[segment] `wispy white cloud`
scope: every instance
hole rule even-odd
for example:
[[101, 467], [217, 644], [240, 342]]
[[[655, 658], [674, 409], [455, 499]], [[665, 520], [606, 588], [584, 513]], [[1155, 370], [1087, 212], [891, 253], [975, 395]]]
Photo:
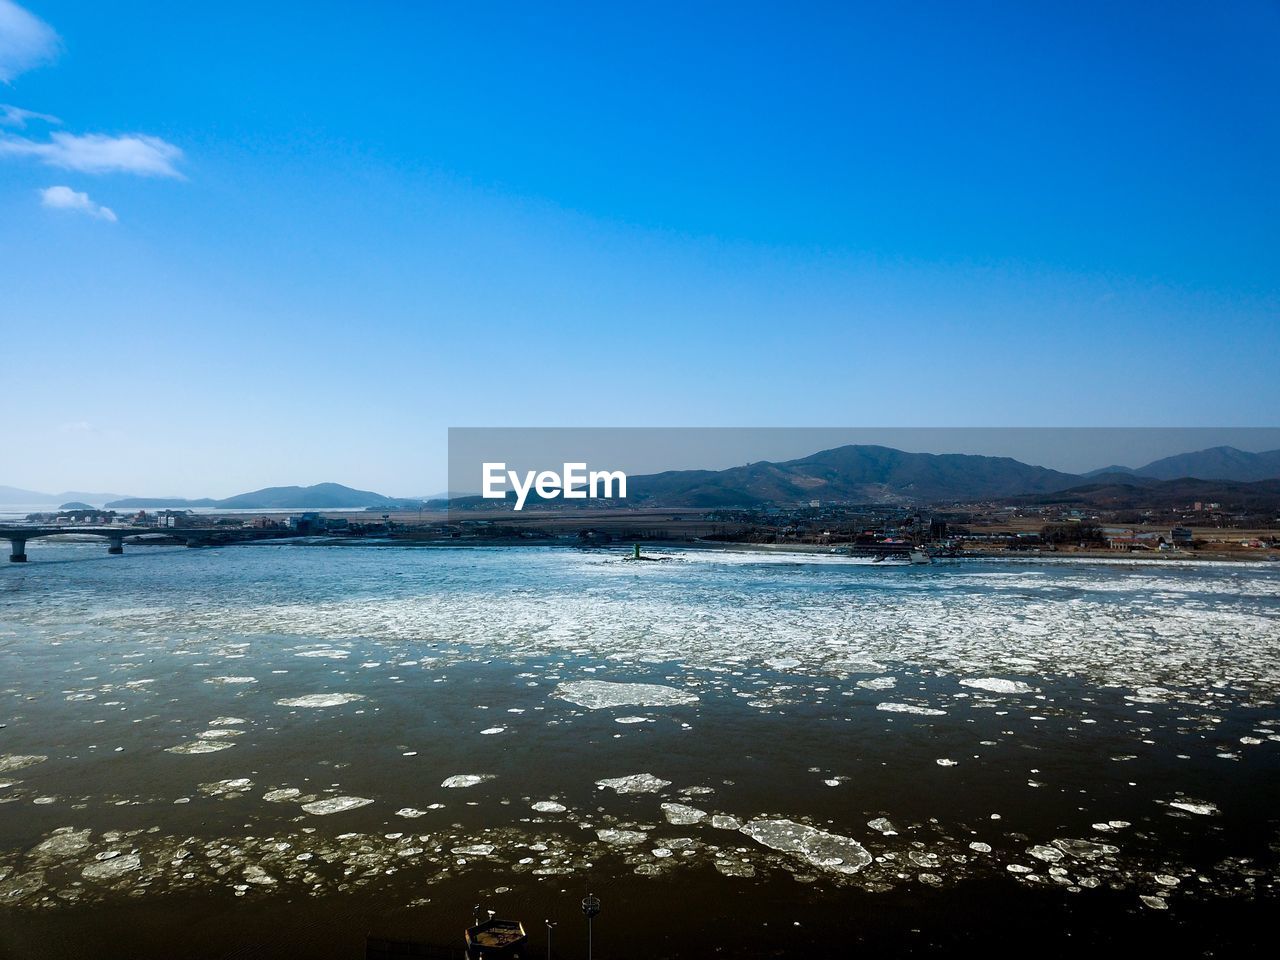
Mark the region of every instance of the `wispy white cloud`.
[[61, 42], [56, 32], [45, 22], [11, 0], [0, 0], [0, 83], [8, 84], [18, 75], [55, 59], [61, 48]]
[[34, 120], [52, 124], [61, 124], [60, 119], [54, 116], [24, 109], [10, 104], [0, 104], [0, 125], [15, 127], [21, 129], [26, 127], [27, 121]]
[[114, 136], [98, 134], [77, 135], [59, 131], [51, 134], [49, 141], [41, 142], [13, 135], [0, 137], [0, 155], [32, 156], [49, 165], [63, 169], [95, 174], [121, 172], [147, 176], [183, 178], [173, 164], [182, 157], [182, 149], [159, 138], [141, 134]]
[[40, 191], [42, 205], [49, 208], [79, 212], [112, 222], [117, 222], [117, 215], [109, 208], [98, 204], [91, 200], [87, 193], [75, 191], [64, 185], [47, 187]]
[[61, 433], [72, 434], [82, 434], [97, 433], [98, 429], [91, 423], [87, 421], [76, 421], [64, 423], [59, 425], [58, 429]]

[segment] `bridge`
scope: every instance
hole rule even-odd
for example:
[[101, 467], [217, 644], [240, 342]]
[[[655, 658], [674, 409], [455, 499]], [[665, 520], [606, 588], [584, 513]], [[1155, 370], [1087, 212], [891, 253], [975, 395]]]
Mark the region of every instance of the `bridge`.
[[199, 547], [281, 535], [280, 531], [268, 531], [239, 528], [228, 529], [224, 527], [202, 528], [151, 528], [77, 525], [72, 527], [58, 526], [18, 526], [0, 527], [0, 538], [10, 541], [10, 562], [27, 562], [26, 545], [29, 540], [43, 537], [73, 535], [82, 536], [88, 535], [106, 538], [108, 543], [107, 553], [115, 555], [123, 554], [125, 538], [158, 537], [169, 539], [185, 540], [188, 547]]

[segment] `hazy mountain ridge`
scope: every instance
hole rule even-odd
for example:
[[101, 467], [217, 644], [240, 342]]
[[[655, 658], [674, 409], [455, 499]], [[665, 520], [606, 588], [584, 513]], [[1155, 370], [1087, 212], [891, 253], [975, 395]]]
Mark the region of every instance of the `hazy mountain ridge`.
[[1198, 501], [1217, 503], [1226, 511], [1274, 509], [1280, 502], [1280, 478], [1248, 482], [1191, 478], [1185, 477], [1169, 480], [1111, 474], [1094, 482], [1055, 492], [1011, 498], [1012, 503], [1045, 506], [1076, 506], [1098, 509], [1175, 508]]
[[720, 471], [675, 471], [631, 477], [628, 481], [629, 499], [682, 506], [746, 506], [813, 499], [864, 502], [988, 499], [1057, 490], [1079, 483], [1082, 477], [1002, 457], [956, 454], [911, 453], [874, 445], [846, 445], [794, 460], [778, 462], [763, 461]]
[[96, 493], [81, 491], [65, 491], [58, 493], [47, 493], [0, 485], [0, 504], [42, 505], [47, 504], [55, 506], [65, 502], [78, 501], [98, 503], [121, 498], [126, 495], [115, 493]]
[[1219, 446], [1204, 450], [1176, 455], [1156, 460], [1137, 470], [1137, 474], [1161, 480], [1173, 480], [1181, 478], [1251, 482], [1280, 478], [1280, 449], [1254, 453], [1227, 446]]
[[107, 503], [106, 507], [118, 509], [160, 508], [173, 509], [187, 509], [191, 508], [280, 510], [285, 509], [343, 509], [377, 507], [392, 509], [406, 502], [370, 491], [359, 490], [335, 483], [328, 482], [307, 486], [286, 486], [265, 488], [221, 499], [199, 499], [131, 497]]
[[[961, 454], [912, 453], [876, 445], [845, 445], [784, 462], [760, 461], [722, 470], [680, 470], [628, 477], [628, 498], [632, 503], [709, 508], [803, 502], [809, 500], [856, 502], [918, 502], [1000, 500], [1063, 492], [1079, 497], [1104, 497], [1103, 488], [1111, 488], [1116, 499], [1132, 495], [1128, 491], [1153, 491], [1161, 482], [1210, 481], [1217, 487], [1173, 487], [1156, 490], [1158, 496], [1172, 496], [1180, 489], [1191, 499], [1219, 500], [1232, 491], [1251, 499], [1256, 491], [1236, 490], [1235, 485], [1280, 479], [1280, 450], [1250, 453], [1226, 445], [1162, 458], [1137, 469], [1116, 465], [1077, 475], [1002, 457]], [[417, 509], [420, 498], [396, 498], [331, 482], [305, 486], [270, 487], [226, 498], [134, 497], [66, 491], [54, 495], [0, 485], [0, 503], [55, 507], [70, 500], [104, 504], [111, 509], [229, 509], [272, 510], [301, 509]]]

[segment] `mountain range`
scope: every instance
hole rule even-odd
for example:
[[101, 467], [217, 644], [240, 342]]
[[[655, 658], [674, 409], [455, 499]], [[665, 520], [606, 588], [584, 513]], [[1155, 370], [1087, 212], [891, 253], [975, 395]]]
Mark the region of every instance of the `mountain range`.
[[[1224, 446], [1163, 458], [1138, 468], [1115, 465], [1078, 475], [1020, 462], [1010, 458], [960, 454], [911, 453], [882, 446], [846, 445], [789, 461], [761, 461], [722, 470], [683, 470], [628, 477], [628, 501], [638, 504], [702, 507], [751, 506], [819, 500], [866, 503], [995, 500], [1070, 492], [1085, 502], [1131, 499], [1147, 496], [1215, 500], [1214, 489], [1225, 489], [1222, 484], [1248, 484], [1280, 479], [1280, 450], [1253, 453]], [[0, 503], [55, 506], [68, 501], [102, 503], [112, 509], [243, 509], [247, 510], [330, 509], [418, 509], [421, 500], [395, 498], [330, 482], [309, 486], [270, 487], [222, 499], [203, 498], [133, 497], [72, 491], [51, 494], [0, 486]], [[1265, 484], [1254, 491], [1236, 491], [1248, 500], [1271, 495]], [[1157, 490], [1156, 484], [1189, 481], [1214, 481], [1219, 486], [1186, 484]]]
[[412, 501], [389, 497], [370, 491], [359, 490], [335, 483], [321, 483], [306, 487], [296, 486], [270, 487], [221, 499], [203, 499], [129, 497], [106, 502], [105, 507], [115, 509], [131, 509], [152, 508], [175, 509], [209, 508], [226, 510], [249, 509], [253, 510], [378, 508], [391, 509], [403, 508]]
[[1086, 477], [1121, 473], [1161, 480], [1188, 478], [1250, 482], [1280, 478], [1280, 450], [1253, 453], [1226, 446], [1219, 446], [1204, 450], [1162, 458], [1137, 469], [1121, 466], [1112, 466], [1089, 472]]
[[[951, 500], [995, 500], [1049, 494], [1085, 487], [1100, 489], [1120, 485], [1116, 497], [1127, 497], [1162, 482], [1190, 478], [1201, 482], [1190, 499], [1219, 499], [1208, 494], [1225, 485], [1280, 478], [1280, 451], [1252, 453], [1225, 446], [1157, 460], [1141, 468], [1111, 467], [1085, 475], [1071, 474], [1006, 458], [971, 455], [909, 453], [881, 446], [847, 445], [786, 462], [763, 461], [719, 471], [675, 471], [628, 478], [629, 500], [665, 505], [703, 507], [748, 506], [813, 499], [852, 502], [931, 502]], [[1160, 491], [1161, 496], [1176, 498], [1181, 487]], [[1253, 492], [1266, 499], [1270, 491]]]
[[112, 493], [95, 493], [80, 491], [69, 491], [53, 494], [0, 485], [0, 504], [7, 504], [41, 506], [45, 505], [56, 506], [66, 502], [77, 501], [93, 503], [103, 503], [109, 500], [121, 498], [122, 494]]

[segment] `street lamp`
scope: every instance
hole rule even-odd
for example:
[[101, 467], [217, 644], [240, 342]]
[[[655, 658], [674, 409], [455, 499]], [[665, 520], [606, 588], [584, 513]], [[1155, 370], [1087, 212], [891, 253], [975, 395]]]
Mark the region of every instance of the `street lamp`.
[[547, 960], [551, 960], [552, 956], [552, 940], [554, 927], [558, 924], [548, 919], [544, 921], [547, 929], [547, 950], [546, 952]]
[[592, 960], [593, 931], [592, 926], [593, 918], [599, 914], [601, 909], [601, 901], [593, 895], [589, 895], [582, 900], [582, 910], [587, 920], [588, 926], [588, 960]]

